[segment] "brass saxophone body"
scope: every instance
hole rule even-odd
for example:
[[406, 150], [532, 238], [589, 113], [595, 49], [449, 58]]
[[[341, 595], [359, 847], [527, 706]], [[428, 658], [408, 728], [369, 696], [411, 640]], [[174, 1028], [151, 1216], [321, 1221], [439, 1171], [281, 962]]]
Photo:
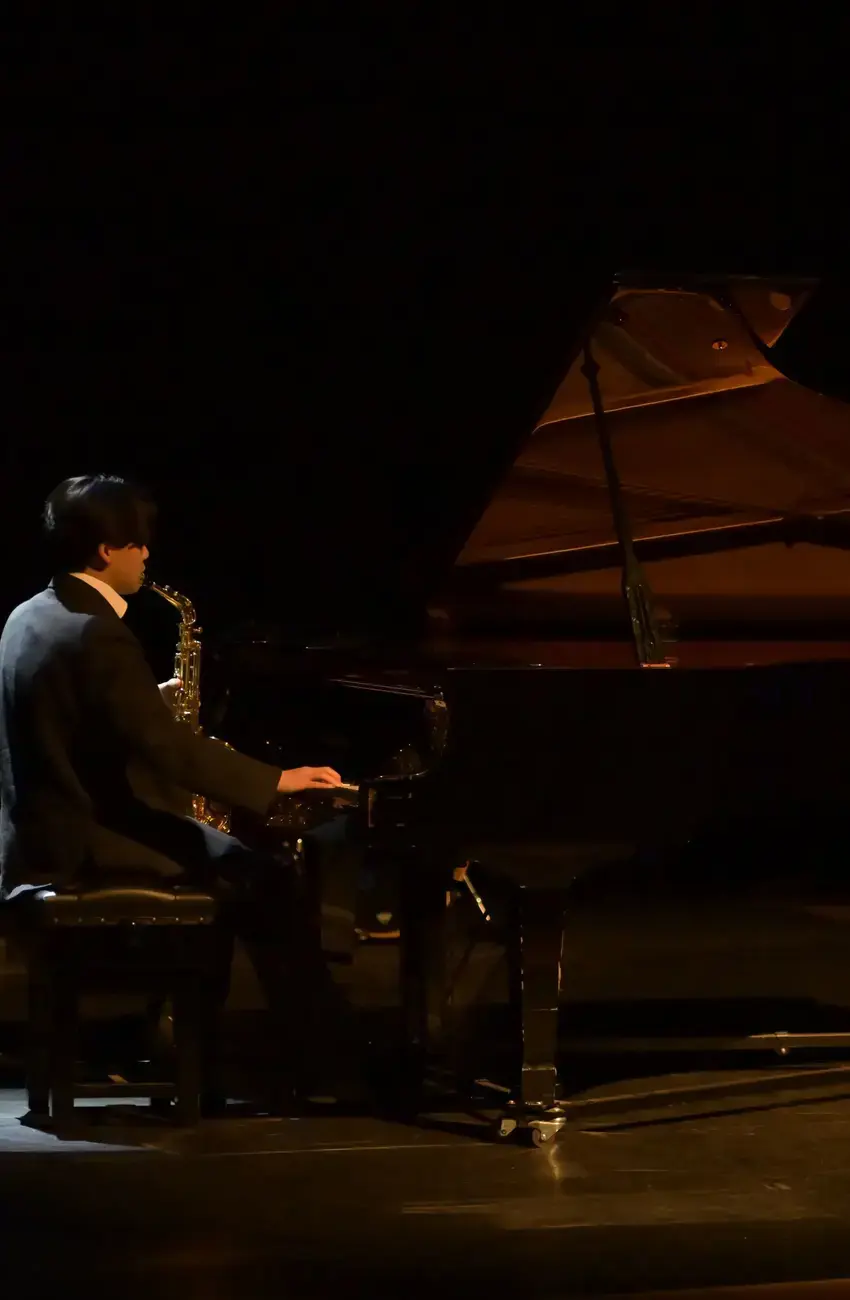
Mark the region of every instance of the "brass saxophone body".
[[[170, 587], [147, 580], [144, 585], [178, 610], [180, 617], [178, 641], [176, 648], [173, 674], [181, 683], [174, 697], [173, 711], [176, 721], [189, 726], [195, 734], [201, 734], [200, 716], [201, 628], [197, 626], [195, 607], [190, 599]], [[231, 819], [230, 809], [208, 801], [203, 795], [193, 794], [192, 799], [192, 816], [201, 823], [212, 826], [226, 833], [230, 831]]]

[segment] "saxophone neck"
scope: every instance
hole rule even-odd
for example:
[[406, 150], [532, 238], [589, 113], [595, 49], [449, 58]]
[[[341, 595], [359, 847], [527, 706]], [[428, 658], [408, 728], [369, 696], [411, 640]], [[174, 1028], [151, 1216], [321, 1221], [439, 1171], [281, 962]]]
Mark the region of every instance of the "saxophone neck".
[[161, 585], [147, 579], [144, 586], [165, 600], [180, 612], [182, 623], [186, 626], [193, 626], [196, 621], [194, 605], [188, 597], [165, 585]]

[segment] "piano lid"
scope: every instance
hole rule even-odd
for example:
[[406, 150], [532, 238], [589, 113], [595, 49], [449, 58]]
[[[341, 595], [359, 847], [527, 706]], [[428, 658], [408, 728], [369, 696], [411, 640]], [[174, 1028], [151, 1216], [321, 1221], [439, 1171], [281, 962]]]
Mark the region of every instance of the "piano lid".
[[[781, 376], [756, 347], [739, 320], [731, 317], [721, 299], [730, 294], [765, 347], [772, 347], [812, 292], [815, 282], [798, 280], [763, 282], [754, 278], [729, 277], [719, 283], [699, 277], [666, 279], [634, 273], [620, 277], [606, 309], [601, 310], [593, 332], [594, 349], [601, 367], [600, 381], [606, 410], [610, 412], [764, 384]], [[571, 365], [538, 427], [592, 414], [587, 383], [579, 364]]]
[[[577, 597], [619, 602], [619, 560], [608, 493], [579, 350], [590, 329], [615, 451], [634, 534], [646, 559], [657, 545], [679, 553], [717, 550], [716, 535], [722, 529], [726, 545], [773, 540], [770, 521], [843, 509], [850, 496], [850, 407], [796, 385], [772, 365], [771, 350], [803, 310], [816, 282], [793, 277], [721, 277], [633, 274], [566, 288], [551, 272], [536, 279], [520, 267], [506, 280], [484, 265], [474, 283], [460, 276], [457, 294], [414, 349], [406, 319], [397, 322], [396, 365], [388, 368], [379, 352], [368, 376], [351, 370], [349, 389], [337, 384], [329, 395], [334, 422], [344, 405], [350, 438], [324, 443], [314, 437], [289, 450], [280, 468], [227, 481], [238, 510], [250, 510], [262, 540], [236, 582], [222, 586], [220, 607], [203, 574], [170, 577], [194, 593], [210, 633], [228, 630], [238, 639], [275, 638], [296, 647], [300, 637], [371, 636], [415, 630], [426, 610], [455, 613], [515, 592], [541, 598], [547, 609], [581, 611]], [[796, 573], [791, 586], [801, 593], [820, 583], [828, 597], [850, 590], [850, 575], [817, 557], [818, 572], [794, 550], [749, 547], [757, 568], [741, 589], [785, 599], [784, 574]], [[215, 473], [195, 483], [193, 502], [206, 575], [232, 571], [235, 538], [221, 528], [222, 479]], [[709, 595], [742, 578], [707, 555], [674, 574], [672, 587]], [[178, 513], [164, 502], [163, 517]]]
[[[607, 305], [600, 310], [591, 336], [608, 428], [638, 555], [664, 604], [722, 603], [723, 594], [776, 606], [810, 597], [846, 603], [850, 590], [850, 554], [817, 546], [815, 518], [850, 508], [850, 406], [795, 384], [771, 364], [771, 350], [815, 289], [814, 281], [788, 279], [627, 276], [620, 277]], [[459, 554], [456, 571], [435, 612], [494, 606], [511, 593], [526, 596], [522, 610], [559, 608], [577, 613], [602, 597], [619, 598], [620, 560], [597, 429], [579, 354]], [[792, 535], [802, 544], [790, 552], [782, 542]]]

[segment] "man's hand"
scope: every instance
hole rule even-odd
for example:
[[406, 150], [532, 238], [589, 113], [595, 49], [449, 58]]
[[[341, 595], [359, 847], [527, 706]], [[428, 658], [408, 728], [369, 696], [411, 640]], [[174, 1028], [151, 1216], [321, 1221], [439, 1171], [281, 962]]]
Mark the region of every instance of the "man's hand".
[[182, 685], [181, 678], [173, 678], [159, 685], [159, 690], [165, 704], [173, 711], [175, 706], [177, 695]]
[[313, 767], [306, 766], [298, 768], [282, 771], [277, 788], [279, 794], [291, 794], [310, 789], [330, 789], [342, 785], [341, 776], [330, 767]]

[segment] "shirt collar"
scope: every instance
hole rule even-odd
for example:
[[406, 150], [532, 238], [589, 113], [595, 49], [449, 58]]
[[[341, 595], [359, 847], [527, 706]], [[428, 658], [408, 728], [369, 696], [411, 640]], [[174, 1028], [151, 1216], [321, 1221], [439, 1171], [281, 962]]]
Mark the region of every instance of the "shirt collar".
[[128, 606], [123, 597], [108, 584], [90, 574], [83, 572], [74, 572], [69, 575], [84, 582], [100, 593], [103, 598], [107, 600], [119, 617], [123, 618]]

